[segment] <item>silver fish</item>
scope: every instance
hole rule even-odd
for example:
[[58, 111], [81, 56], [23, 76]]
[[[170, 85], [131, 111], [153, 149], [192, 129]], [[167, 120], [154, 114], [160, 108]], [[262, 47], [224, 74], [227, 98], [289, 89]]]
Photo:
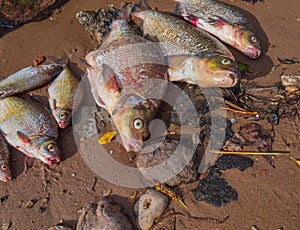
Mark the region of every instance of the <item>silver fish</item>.
[[72, 110], [76, 110], [82, 99], [83, 93], [79, 83], [80, 83], [79, 79], [76, 77], [67, 64], [65, 64], [62, 71], [51, 84], [48, 88], [48, 94], [50, 106], [52, 113], [60, 128], [65, 128], [70, 124], [72, 115]]
[[[86, 57], [87, 63], [87, 74], [91, 87], [94, 98], [98, 105], [105, 108], [109, 112], [116, 127], [121, 137], [123, 145], [127, 151], [140, 151], [145, 140], [149, 137], [150, 133], [148, 127], [152, 119], [153, 120], [159, 105], [159, 100], [153, 100], [148, 97], [150, 91], [155, 89], [157, 95], [163, 95], [166, 88], [163, 83], [167, 78], [166, 63], [159, 45], [148, 41], [144, 38], [138, 35], [131, 29], [126, 20], [114, 20], [112, 24], [112, 29], [98, 49], [89, 53]], [[159, 84], [155, 83], [150, 79], [161, 79]]]
[[252, 25], [251, 26], [244, 14], [237, 8], [228, 4], [219, 1], [213, 0], [174, 0], [180, 3], [181, 15], [187, 20], [197, 27], [206, 31], [212, 34], [217, 37], [221, 40], [235, 48], [249, 57], [254, 59], [257, 58], [261, 55], [261, 48], [259, 40], [256, 35]]
[[198, 85], [201, 87], [232, 87], [239, 82], [240, 76], [240, 71], [230, 50], [213, 36], [204, 31], [200, 31], [193, 26], [181, 19], [168, 13], [156, 11], [147, 10], [133, 13], [133, 15], [143, 20], [143, 31], [145, 36], [148, 36], [154, 40], [158, 41], [161, 45], [163, 50], [165, 50], [169, 66], [168, 72], [171, 81], [182, 81]]
[[55, 121], [51, 114], [51, 112], [39, 103], [23, 99], [16, 96], [11, 96], [0, 100], [0, 131], [4, 136], [8, 143], [31, 158], [37, 158], [47, 164], [52, 165], [55, 163], [60, 161], [60, 152], [56, 143], [56, 141], [58, 134], [58, 129]]
[[63, 69], [62, 65], [54, 64], [47, 65], [42, 65], [34, 67], [28, 67], [21, 70], [0, 81], [0, 99], [4, 98], [11, 95], [27, 92], [37, 88], [43, 85], [49, 81], [55, 76], [59, 74]]

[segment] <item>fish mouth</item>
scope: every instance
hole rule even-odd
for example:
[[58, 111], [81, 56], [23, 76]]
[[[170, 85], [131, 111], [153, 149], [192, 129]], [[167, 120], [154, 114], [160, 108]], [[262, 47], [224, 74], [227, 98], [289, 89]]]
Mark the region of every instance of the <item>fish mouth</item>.
[[261, 53], [262, 53], [260, 48], [252, 47], [248, 47], [250, 48], [246, 48], [244, 52], [247, 56], [253, 59], [258, 59], [256, 58], [260, 57]]
[[63, 122], [58, 122], [58, 126], [63, 129], [67, 127], [69, 124], [69, 122], [67, 121], [61, 121]]
[[46, 163], [51, 166], [55, 164], [56, 163], [60, 162], [60, 157], [48, 157], [50, 158], [46, 158]]
[[12, 176], [10, 175], [2, 175], [0, 178], [1, 181], [6, 182], [7, 182], [12, 179]]
[[225, 87], [232, 87], [236, 85], [239, 81], [240, 77], [240, 74], [233, 72], [226, 72], [222, 71], [222, 72], [213, 75], [213, 79], [216, 83], [216, 86]]
[[125, 137], [121, 137], [123, 144], [123, 145], [127, 152], [133, 151], [134, 152], [140, 152], [142, 149], [142, 143], [136, 139], [134, 138]]

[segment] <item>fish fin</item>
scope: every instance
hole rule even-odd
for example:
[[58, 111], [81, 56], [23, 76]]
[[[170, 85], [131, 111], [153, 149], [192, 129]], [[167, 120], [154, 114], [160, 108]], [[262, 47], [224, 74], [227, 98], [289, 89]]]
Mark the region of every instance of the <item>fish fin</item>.
[[185, 19], [186, 18], [192, 25], [197, 26], [199, 23], [198, 17], [197, 17], [193, 15], [183, 15]]
[[190, 55], [175, 55], [171, 56], [168, 56], [167, 61], [168, 59], [168, 68], [171, 68], [176, 69], [181, 66], [184, 61], [188, 58], [192, 56]]
[[33, 166], [35, 158], [33, 157], [26, 156], [24, 160], [25, 172], [25, 174], [27, 174], [30, 168]]
[[102, 67], [102, 75], [104, 79], [105, 88], [110, 91], [114, 92], [115, 93], [119, 93], [120, 91], [116, 77], [116, 74], [113, 69], [109, 66], [105, 64], [103, 64]]
[[81, 63], [83, 64], [86, 69], [92, 69], [92, 66], [85, 61], [84, 59], [80, 58], [79, 58]]
[[51, 104], [52, 110], [55, 110], [57, 108], [57, 104], [55, 99], [52, 99], [52, 103]]
[[30, 144], [30, 140], [26, 135], [19, 131], [17, 131], [17, 135], [21, 140], [24, 144], [29, 145]]
[[226, 20], [219, 16], [215, 15], [213, 15], [209, 16], [206, 20], [208, 22], [217, 26], [223, 26], [229, 24]]

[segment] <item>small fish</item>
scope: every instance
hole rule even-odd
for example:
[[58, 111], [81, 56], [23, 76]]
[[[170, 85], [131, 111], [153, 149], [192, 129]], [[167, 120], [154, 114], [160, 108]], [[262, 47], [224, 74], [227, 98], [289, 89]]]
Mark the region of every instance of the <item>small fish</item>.
[[219, 38], [221, 40], [235, 48], [249, 57], [253, 59], [258, 58], [261, 54], [261, 48], [259, 40], [255, 34], [253, 27], [248, 21], [242, 12], [237, 8], [232, 6], [225, 3], [214, 0], [174, 0], [179, 2], [179, 7], [181, 11], [181, 15], [195, 26], [208, 32]]
[[55, 76], [59, 74], [63, 69], [62, 65], [54, 64], [47, 65], [42, 65], [34, 67], [28, 67], [21, 70], [0, 81], [0, 99], [4, 98], [11, 95], [27, 92], [37, 88], [43, 85], [49, 81]]
[[[148, 126], [155, 116], [160, 103], [159, 100], [148, 98], [154, 95], [147, 96], [153, 89], [158, 99], [164, 94], [167, 86], [163, 84], [167, 79], [167, 72], [165, 59], [159, 45], [148, 41], [144, 37], [140, 36], [130, 27], [125, 19], [119, 19], [112, 22], [111, 30], [105, 38], [102, 44], [98, 49], [91, 52], [86, 56], [86, 60], [87, 76], [90, 83], [93, 96], [98, 105], [104, 108], [109, 112], [121, 138], [123, 145], [127, 151], [132, 151], [139, 152], [142, 148], [144, 141], [151, 137]], [[159, 79], [159, 84], [156, 83], [155, 79]], [[147, 79], [154, 79], [152, 82]]]
[[50, 106], [51, 111], [60, 128], [64, 128], [68, 126], [71, 122], [72, 112], [76, 110], [82, 99], [83, 95], [82, 87], [79, 85], [80, 81], [79, 80], [70, 69], [67, 64], [63, 65], [63, 70], [56, 78], [51, 84], [48, 89], [48, 95]]
[[189, 56], [185, 55], [173, 56], [168, 57], [168, 73], [171, 81], [179, 81], [197, 85], [204, 88], [211, 87], [221, 87], [226, 88], [235, 86], [239, 82], [240, 76], [240, 72], [235, 62], [225, 56], [214, 54], [206, 53], [200, 57], [198, 56]]
[[9, 167], [9, 147], [7, 142], [4, 137], [0, 133], [0, 180], [6, 182], [10, 180], [11, 180], [12, 177], [10, 168]]
[[54, 119], [52, 116], [50, 111], [39, 103], [30, 100], [26, 100], [15, 96], [11, 96], [0, 100], [0, 128], [1, 132], [9, 144], [11, 145], [28, 156], [26, 163], [32, 163], [33, 158], [37, 158], [49, 165], [53, 165], [55, 163], [60, 161], [60, 152], [56, 143], [56, 141], [58, 134], [58, 129]]

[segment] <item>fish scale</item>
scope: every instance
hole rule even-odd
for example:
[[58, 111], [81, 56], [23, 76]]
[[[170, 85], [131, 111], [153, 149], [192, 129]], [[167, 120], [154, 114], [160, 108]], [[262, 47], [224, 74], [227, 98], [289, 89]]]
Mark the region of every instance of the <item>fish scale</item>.
[[146, 11], [136, 12], [135, 11], [134, 16], [141, 18], [143, 21], [143, 30], [145, 37], [149, 36], [153, 40], [158, 41], [169, 55], [195, 54], [199, 54], [207, 52], [210, 53], [217, 53], [225, 55], [233, 59], [234, 61], [234, 57], [229, 49], [222, 43], [218, 39], [206, 32], [198, 29], [181, 19], [176, 16], [164, 12], [145, 10]]
[[0, 81], [0, 98], [3, 98], [12, 95], [27, 92], [37, 88], [43, 85], [49, 81], [55, 76], [59, 74], [62, 70], [62, 66], [57, 64], [51, 64], [47, 65], [42, 65], [34, 67], [28, 67], [21, 70]]
[[223, 20], [224, 19], [231, 24], [238, 24], [249, 25], [248, 21], [242, 13], [235, 8], [235, 7], [219, 1], [211, 0], [174, 0], [181, 3], [182, 5], [183, 10], [191, 14], [197, 15], [201, 15], [206, 18], [218, 16], [217, 12], [222, 15]]
[[204, 30], [218, 38], [222, 41], [230, 45], [254, 60], [261, 55], [262, 49], [259, 40], [255, 34], [254, 28], [248, 21], [240, 9], [231, 5], [214, 0], [174, 0], [179, 2], [180, 13], [185, 19], [198, 28]]
[[[163, 83], [167, 78], [166, 60], [159, 45], [148, 41], [133, 30], [123, 18], [112, 22], [112, 28], [99, 48], [91, 52], [86, 56], [87, 64], [87, 75], [91, 86], [91, 90], [95, 100], [99, 106], [104, 107], [111, 115], [114, 123], [120, 135], [123, 145], [127, 151], [140, 151], [142, 147], [144, 140], [148, 138], [150, 134], [148, 126], [156, 114], [159, 104], [159, 99], [156, 100], [148, 99], [155, 95], [160, 99], [167, 88]], [[148, 81], [148, 79], [158, 79], [163, 81]]]
[[70, 124], [72, 115], [72, 110], [76, 110], [81, 101], [83, 96], [82, 91], [83, 89], [81, 84], [80, 86], [80, 82], [75, 75], [68, 66], [66, 63], [63, 67], [63, 70], [51, 84], [48, 88], [49, 102], [52, 113], [60, 128], [65, 128]]
[[40, 103], [27, 100], [15, 96], [11, 96], [0, 100], [0, 130], [5, 137], [8, 143], [30, 157], [38, 158], [47, 164], [51, 165], [60, 160], [60, 152], [56, 144], [56, 140], [58, 136], [58, 129], [54, 119], [49, 110], [44, 107]]

